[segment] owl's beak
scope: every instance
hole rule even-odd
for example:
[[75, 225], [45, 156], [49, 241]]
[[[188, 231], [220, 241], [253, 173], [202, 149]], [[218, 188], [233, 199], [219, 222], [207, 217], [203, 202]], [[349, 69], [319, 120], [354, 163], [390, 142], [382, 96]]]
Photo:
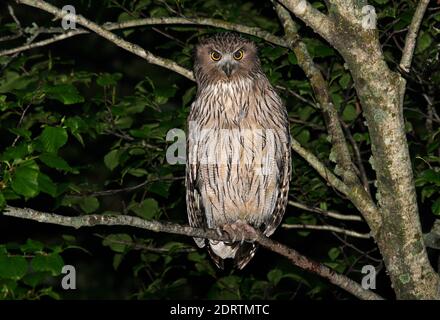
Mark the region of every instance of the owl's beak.
[[236, 66], [234, 63], [230, 62], [226, 62], [222, 65], [222, 69], [227, 76], [230, 77], [230, 76], [234, 70]]

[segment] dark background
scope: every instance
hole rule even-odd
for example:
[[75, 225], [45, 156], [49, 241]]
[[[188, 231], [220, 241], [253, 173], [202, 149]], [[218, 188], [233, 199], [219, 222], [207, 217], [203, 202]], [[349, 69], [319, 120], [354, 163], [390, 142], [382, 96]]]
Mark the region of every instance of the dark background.
[[[1, 107], [0, 128], [0, 154], [21, 144], [33, 146], [34, 151], [17, 155], [15, 160], [38, 161], [38, 171], [51, 179], [57, 191], [49, 195], [39, 183], [35, 195], [28, 197], [12, 185], [21, 161], [9, 167], [12, 160], [1, 159], [2, 192], [9, 205], [68, 215], [115, 213], [137, 214], [145, 218], [187, 223], [184, 195], [184, 165], [169, 166], [165, 161], [166, 133], [171, 128], [185, 128], [185, 121], [194, 92], [195, 83], [171, 71], [155, 66], [93, 34], [86, 34], [7, 57], [1, 57], [0, 94], [6, 96], [7, 106]], [[203, 250], [197, 249], [191, 238], [149, 232], [126, 227], [93, 227], [79, 230], [0, 216], [0, 248], [7, 257], [23, 256], [27, 265], [26, 272], [17, 276], [2, 275], [0, 266], [0, 297], [7, 299], [168, 299], [172, 298], [195, 299], [349, 299], [353, 297], [316, 276], [302, 271], [274, 253], [261, 248], [244, 271], [235, 271], [229, 263], [224, 270], [217, 270]], [[422, 224], [427, 232], [439, 212], [439, 131], [438, 120], [429, 126], [425, 95], [431, 99], [435, 109], [439, 100], [438, 24], [440, 12], [433, 2], [425, 18], [414, 62], [414, 71], [409, 75], [405, 109], [408, 137], [418, 191]], [[109, 1], [50, 1], [57, 7], [70, 3], [85, 17], [98, 23], [154, 16], [188, 16], [211, 17], [258, 27], [282, 35], [281, 27], [269, 1]], [[265, 71], [273, 84], [279, 88], [292, 120], [291, 134], [330, 167], [335, 165], [329, 159], [331, 146], [327, 139], [322, 116], [318, 110], [290, 94], [290, 89], [313, 103], [313, 93], [293, 54], [284, 49], [251, 37], [257, 42]], [[373, 240], [359, 239], [325, 231], [304, 231], [279, 228], [273, 238], [311, 257], [360, 282], [362, 265], [370, 264], [378, 268], [377, 292], [388, 298], [394, 297], [379, 254]], [[361, 149], [363, 162], [370, 179], [374, 182], [374, 172], [368, 162], [370, 151], [368, 133], [350, 77], [339, 55], [299, 21], [301, 35], [329, 83], [332, 96], [341, 116]], [[201, 26], [165, 26], [142, 27], [114, 32], [159, 56], [171, 59], [188, 68], [192, 68], [192, 49], [198, 37], [223, 30]], [[349, 214], [358, 214], [351, 204], [322, 180], [298, 155], [294, 154], [290, 199], [307, 205]], [[414, 9], [413, 1], [382, 1], [373, 1], [379, 16], [379, 31], [388, 63], [395, 69], [408, 25]], [[7, 10], [10, 4], [24, 29], [34, 23], [41, 27], [58, 27], [59, 23], [43, 11], [6, 1], [0, 5], [0, 35], [14, 34], [18, 30]], [[65, 128], [69, 139], [55, 153], [67, 162], [72, 170], [56, 168], [38, 160], [46, 151], [41, 145], [42, 130], [48, 126]], [[288, 206], [284, 221], [291, 223], [332, 225], [367, 233], [366, 223], [340, 221]], [[56, 262], [48, 260], [40, 266], [33, 260], [38, 256], [56, 256], [77, 269], [77, 290], [66, 291], [60, 288], [61, 277]], [[54, 88], [61, 84], [75, 87], [81, 99], [74, 103], [66, 102]], [[147, 180], [153, 181], [137, 190], [94, 197], [94, 192], [134, 186]], [[112, 150], [122, 150], [116, 166], [112, 171], [103, 159]], [[30, 133], [12, 147], [20, 117], [30, 104], [20, 126]], [[17, 46], [27, 39], [21, 37], [15, 40], [0, 42], [0, 50]], [[103, 76], [118, 74], [107, 84], [99, 83]], [[114, 235], [125, 241], [123, 246], [115, 247]], [[429, 252], [435, 266], [438, 258], [438, 251]], [[18, 84], [11, 83], [11, 73], [19, 75]], [[134, 102], [141, 107], [135, 112], [127, 110]], [[68, 119], [81, 123], [77, 132]], [[325, 6], [318, 1], [313, 4], [324, 12]], [[51, 36], [43, 33], [35, 41]], [[23, 244], [38, 242], [26, 249]], [[166, 252], [156, 252], [158, 248], [167, 248]], [[83, 145], [76, 136], [75, 132], [83, 138]]]

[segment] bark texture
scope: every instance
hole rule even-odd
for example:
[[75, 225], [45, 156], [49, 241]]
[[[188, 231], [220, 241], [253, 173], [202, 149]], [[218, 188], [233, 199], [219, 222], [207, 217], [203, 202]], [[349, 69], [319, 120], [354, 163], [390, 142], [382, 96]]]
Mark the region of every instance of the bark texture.
[[372, 165], [376, 173], [377, 191], [376, 197], [382, 223], [379, 227], [370, 226], [379, 247], [397, 297], [401, 299], [440, 299], [440, 279], [431, 266], [425, 249], [418, 211], [416, 194], [411, 163], [405, 131], [405, 125], [403, 115], [403, 104], [406, 81], [401, 75], [390, 70], [383, 57], [376, 30], [364, 29], [358, 24], [347, 21], [340, 16], [336, 25], [336, 31], [342, 36], [334, 44], [344, 58], [353, 77], [357, 93], [362, 105], [368, 127], [372, 145]]

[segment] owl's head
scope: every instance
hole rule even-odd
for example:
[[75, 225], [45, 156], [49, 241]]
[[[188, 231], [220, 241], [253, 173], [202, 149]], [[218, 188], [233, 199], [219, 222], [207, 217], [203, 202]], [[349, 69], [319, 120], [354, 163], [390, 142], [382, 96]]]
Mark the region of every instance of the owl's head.
[[231, 81], [236, 79], [253, 77], [260, 69], [260, 64], [257, 53], [257, 48], [253, 42], [235, 33], [226, 32], [228, 33], [220, 33], [213, 36], [202, 39], [196, 47], [194, 70], [197, 81], [202, 82]]

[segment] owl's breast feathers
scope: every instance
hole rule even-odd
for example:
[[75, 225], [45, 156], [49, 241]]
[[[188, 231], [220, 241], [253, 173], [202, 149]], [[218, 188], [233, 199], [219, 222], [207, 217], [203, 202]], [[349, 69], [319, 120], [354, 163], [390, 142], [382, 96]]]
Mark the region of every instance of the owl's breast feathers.
[[[190, 110], [187, 156], [187, 205], [190, 224], [197, 227], [215, 228], [241, 220], [260, 229], [268, 236], [272, 234], [281, 221], [286, 205], [289, 186], [291, 161], [290, 156], [290, 139], [287, 112], [280, 98], [263, 75], [256, 79], [244, 79], [210, 85], [200, 90]], [[235, 257], [238, 265], [242, 268], [249, 261], [255, 251], [255, 246], [247, 247], [246, 252], [237, 244], [226, 244], [219, 242], [210, 241], [209, 251], [222, 259]], [[199, 246], [205, 246], [204, 239], [195, 239]]]

